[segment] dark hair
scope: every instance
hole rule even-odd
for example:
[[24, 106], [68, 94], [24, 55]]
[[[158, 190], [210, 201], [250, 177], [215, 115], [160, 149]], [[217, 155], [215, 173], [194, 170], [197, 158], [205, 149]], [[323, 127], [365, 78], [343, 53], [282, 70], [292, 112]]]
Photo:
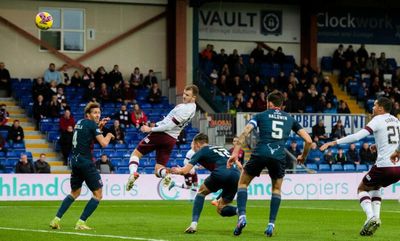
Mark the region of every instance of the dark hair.
[[275, 107], [281, 107], [283, 104], [284, 98], [283, 94], [279, 91], [274, 91], [270, 93], [267, 97], [267, 102], [272, 102]]
[[86, 106], [84, 110], [85, 115], [86, 114], [90, 114], [92, 109], [96, 108], [100, 108], [100, 104], [96, 102], [89, 102]]
[[389, 98], [383, 97], [381, 97], [377, 99], [377, 104], [382, 107], [383, 107], [384, 111], [387, 113], [391, 112], [393, 104], [391, 100]]
[[193, 139], [194, 142], [198, 142], [202, 144], [207, 143], [208, 143], [208, 136], [206, 134], [202, 133], [198, 133]]
[[191, 90], [193, 95], [194, 96], [198, 96], [199, 90], [197, 86], [195, 85], [189, 85], [185, 87], [185, 90]]

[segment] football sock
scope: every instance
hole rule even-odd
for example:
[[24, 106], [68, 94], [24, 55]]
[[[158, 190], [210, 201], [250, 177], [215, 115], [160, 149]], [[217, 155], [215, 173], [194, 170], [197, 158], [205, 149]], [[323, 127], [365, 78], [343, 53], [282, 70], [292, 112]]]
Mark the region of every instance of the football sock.
[[200, 194], [198, 193], [195, 198], [194, 201], [192, 213], [192, 222], [198, 222], [199, 218], [203, 208], [205, 197], [203, 194]]
[[80, 220], [85, 221], [87, 220], [96, 209], [99, 204], [99, 200], [96, 199], [92, 197], [87, 204], [84, 209], [82, 214], [81, 215]]
[[157, 177], [164, 178], [167, 174], [167, 169], [163, 167], [163, 168], [158, 169], [157, 173]]
[[378, 190], [374, 190], [369, 192], [371, 196], [372, 205], [372, 209], [375, 217], [379, 219], [380, 217], [381, 202], [382, 200], [381, 196], [381, 192]]
[[269, 222], [274, 224], [277, 216], [281, 201], [281, 195], [279, 194], [273, 193], [271, 198], [270, 207], [270, 211]]
[[139, 164], [139, 158], [136, 156], [132, 154], [130, 158], [129, 164], [129, 168], [130, 174], [132, 174], [136, 172], [137, 172], [137, 171]]
[[64, 214], [75, 200], [71, 195], [67, 195], [64, 199], [56, 215], [56, 217], [60, 218], [61, 219]]
[[181, 188], [184, 189], [190, 189], [190, 186], [187, 186], [186, 183], [183, 183], [175, 182], [175, 187]]
[[233, 216], [237, 214], [237, 207], [228, 205], [223, 208], [222, 209], [220, 215], [224, 217], [229, 217]]
[[373, 213], [371, 202], [371, 199], [369, 193], [365, 191], [361, 191], [363, 192], [359, 192], [358, 195], [360, 202], [360, 204], [363, 210], [366, 214], [367, 218], [368, 219], [372, 218], [374, 214]]
[[239, 188], [237, 192], [237, 204], [238, 214], [239, 216], [246, 215], [246, 211], [247, 195], [247, 188]]

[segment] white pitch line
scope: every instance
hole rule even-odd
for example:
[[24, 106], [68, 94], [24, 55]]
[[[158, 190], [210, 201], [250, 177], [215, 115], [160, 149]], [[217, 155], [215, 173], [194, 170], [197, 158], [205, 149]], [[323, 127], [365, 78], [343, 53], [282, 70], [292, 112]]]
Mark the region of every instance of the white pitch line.
[[137, 237], [124, 236], [112, 235], [92, 234], [86, 233], [68, 232], [60, 231], [40, 230], [30, 229], [16, 228], [4, 227], [0, 227], [0, 230], [6, 230], [17, 231], [30, 232], [43, 233], [62, 234], [68, 235], [85, 236], [91, 237], [110, 238], [118, 239], [133, 240], [153, 241], [167, 241], [169, 240], [153, 239]]

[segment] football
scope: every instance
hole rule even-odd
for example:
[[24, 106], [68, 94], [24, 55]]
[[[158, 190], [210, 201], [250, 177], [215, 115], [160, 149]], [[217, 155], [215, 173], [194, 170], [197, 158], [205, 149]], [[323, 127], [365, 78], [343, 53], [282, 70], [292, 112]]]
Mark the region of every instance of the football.
[[45, 12], [40, 12], [36, 15], [35, 19], [35, 23], [38, 28], [42, 30], [46, 30], [51, 28], [53, 24], [53, 19], [52, 17], [49, 13]]

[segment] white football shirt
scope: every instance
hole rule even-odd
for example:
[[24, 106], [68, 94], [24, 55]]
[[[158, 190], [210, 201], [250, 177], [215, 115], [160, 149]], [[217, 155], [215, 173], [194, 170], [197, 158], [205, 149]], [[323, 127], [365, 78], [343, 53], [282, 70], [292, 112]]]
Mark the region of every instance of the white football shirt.
[[187, 103], [185, 104], [183, 103], [178, 105], [173, 109], [172, 109], [166, 117], [162, 120], [156, 123], [157, 126], [164, 125], [170, 121], [174, 122], [176, 125], [171, 130], [165, 131], [165, 133], [177, 139], [180, 133], [190, 122], [195, 115], [196, 109], [196, 104], [194, 103]]
[[377, 154], [378, 154], [376, 162], [377, 167], [387, 167], [400, 166], [400, 162], [393, 164], [390, 159], [390, 155], [394, 152], [398, 146], [399, 142], [400, 134], [400, 121], [394, 116], [387, 113], [386, 114], [378, 115], [372, 118], [372, 120], [366, 125], [365, 129], [374, 135], [375, 141], [377, 148]]
[[[195, 153], [191, 148], [186, 154], [184, 161], [184, 165], [188, 164], [192, 157]], [[194, 174], [196, 169], [196, 166], [193, 166], [193, 167], [190, 171], [189, 173], [192, 174]]]

